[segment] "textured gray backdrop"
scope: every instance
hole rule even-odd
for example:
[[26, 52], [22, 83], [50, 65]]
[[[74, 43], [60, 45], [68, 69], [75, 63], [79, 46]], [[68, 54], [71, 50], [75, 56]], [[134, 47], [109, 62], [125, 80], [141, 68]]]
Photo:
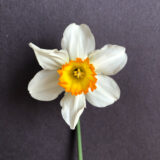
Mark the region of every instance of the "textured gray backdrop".
[[87, 0], [13, 0], [0, 0], [0, 160], [76, 160], [76, 136], [75, 132], [71, 131], [62, 118], [60, 112], [61, 108], [59, 104], [62, 94], [57, 100], [50, 102], [40, 102], [31, 98], [27, 91], [27, 85], [30, 79], [41, 69], [36, 61], [32, 50], [28, 47], [28, 43], [32, 41], [40, 47], [49, 49], [56, 48], [60, 49], [60, 42], [63, 31], [67, 25], [73, 22], [79, 23], [87, 23], [93, 31], [98, 49], [107, 43], [118, 44], [126, 47], [129, 59], [126, 67], [118, 75], [114, 76], [122, 91], [121, 98], [117, 103], [107, 108], [99, 109], [87, 104], [87, 108], [81, 118], [83, 142], [84, 160], [160, 160], [160, 61], [160, 0]]

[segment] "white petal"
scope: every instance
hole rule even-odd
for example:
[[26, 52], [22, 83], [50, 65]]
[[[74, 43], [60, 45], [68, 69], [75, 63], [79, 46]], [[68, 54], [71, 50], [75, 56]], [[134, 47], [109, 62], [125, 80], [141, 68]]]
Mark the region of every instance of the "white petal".
[[76, 96], [72, 95], [69, 93], [65, 93], [65, 95], [62, 99], [60, 103], [61, 107], [62, 105], [62, 111], [61, 109], [62, 116], [65, 121], [70, 127], [71, 129], [75, 129], [76, 126], [78, 122], [79, 118], [81, 115], [83, 111], [86, 106], [86, 102], [84, 94], [81, 94]]
[[107, 76], [103, 75], [97, 75], [97, 78], [98, 80], [96, 84], [97, 88], [92, 92], [93, 91], [89, 91], [86, 96], [87, 99], [89, 103], [90, 103], [94, 106], [99, 107], [104, 107], [112, 104], [117, 100], [119, 99], [120, 95], [120, 90], [116, 82], [111, 78]]
[[58, 51], [57, 49], [50, 50], [44, 49], [42, 49], [38, 47], [32, 43], [29, 43], [29, 45], [34, 51], [39, 64], [43, 69], [50, 70], [55, 70], [61, 67], [61, 65], [62, 65], [69, 61], [69, 57], [67, 51], [62, 50]]
[[125, 65], [127, 62], [127, 56], [125, 52], [125, 48], [121, 46], [115, 45], [105, 45], [102, 49], [98, 50], [97, 50], [89, 55], [90, 63], [92, 63], [94, 65], [95, 69], [96, 72], [99, 73], [107, 75], [113, 75], [120, 71]]
[[78, 57], [84, 59], [88, 56], [89, 53], [95, 49], [95, 40], [93, 35], [91, 31], [87, 25], [85, 24], [78, 25], [74, 23], [72, 24], [70, 24], [65, 30], [63, 34], [63, 37], [61, 43], [62, 49], [66, 49], [68, 51], [70, 58], [70, 59], [74, 60]]
[[59, 76], [57, 72], [57, 71], [42, 70], [38, 72], [30, 82], [28, 86], [28, 90], [32, 97], [38, 100], [44, 101], [48, 101], [53, 100], [58, 97], [58, 96], [63, 90], [63, 88], [58, 85], [58, 80]]

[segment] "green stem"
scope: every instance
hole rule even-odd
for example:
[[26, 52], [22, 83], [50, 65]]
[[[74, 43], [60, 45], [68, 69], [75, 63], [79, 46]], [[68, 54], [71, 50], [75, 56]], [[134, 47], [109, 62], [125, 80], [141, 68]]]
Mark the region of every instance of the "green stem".
[[77, 126], [76, 130], [77, 128], [77, 134], [78, 148], [78, 160], [83, 160], [82, 146], [81, 132], [80, 121], [79, 119]]

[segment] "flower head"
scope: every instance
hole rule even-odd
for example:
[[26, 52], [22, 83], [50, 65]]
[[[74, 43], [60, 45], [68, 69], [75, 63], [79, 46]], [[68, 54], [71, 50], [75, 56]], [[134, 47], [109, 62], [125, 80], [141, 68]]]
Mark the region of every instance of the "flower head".
[[115, 45], [105, 45], [102, 49], [95, 50], [95, 40], [93, 35], [88, 26], [84, 24], [78, 25], [74, 23], [71, 24], [65, 29], [61, 43], [62, 50], [55, 49], [51, 50], [42, 49], [31, 43], [29, 45], [34, 51], [37, 59], [39, 63], [42, 68], [42, 70], [37, 73], [30, 82], [28, 86], [28, 90], [32, 97], [39, 100], [44, 101], [49, 101], [53, 100], [58, 97], [59, 94], [65, 91], [65, 94], [60, 103], [62, 110], [61, 109], [62, 116], [71, 129], [74, 129], [83, 111], [86, 106], [86, 100], [94, 106], [99, 107], [104, 107], [112, 104], [119, 99], [120, 95], [120, 90], [116, 82], [110, 77], [120, 71], [125, 65], [127, 61], [127, 56], [125, 52], [125, 48], [121, 46]]

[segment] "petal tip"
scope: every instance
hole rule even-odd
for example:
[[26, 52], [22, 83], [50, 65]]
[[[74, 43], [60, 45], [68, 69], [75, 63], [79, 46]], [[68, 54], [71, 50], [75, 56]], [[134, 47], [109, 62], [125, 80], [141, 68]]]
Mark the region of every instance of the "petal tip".
[[39, 47], [37, 46], [31, 42], [27, 45], [30, 45], [28, 46], [34, 50], [35, 49], [39, 49]]
[[31, 42], [28, 43], [29, 47], [31, 47], [32, 48], [34, 44]]

